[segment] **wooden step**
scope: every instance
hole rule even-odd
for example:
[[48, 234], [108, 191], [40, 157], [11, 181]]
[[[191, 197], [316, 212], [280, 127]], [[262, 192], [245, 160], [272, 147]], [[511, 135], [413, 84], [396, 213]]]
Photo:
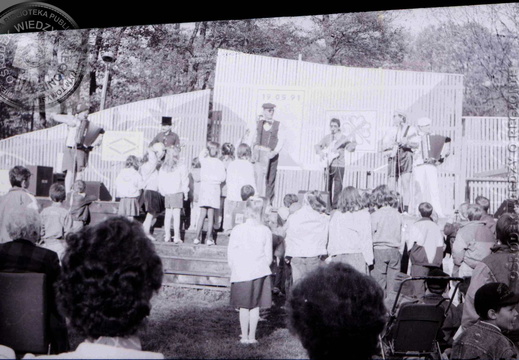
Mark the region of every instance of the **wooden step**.
[[173, 256], [193, 258], [222, 259], [221, 260], [227, 261], [227, 246], [221, 245], [208, 246], [206, 245], [195, 245], [191, 243], [187, 243], [175, 244], [171, 242], [154, 241], [153, 243], [156, 251], [160, 256]]
[[188, 271], [180, 272], [182, 271], [175, 271], [171, 272], [167, 270], [164, 273], [163, 281], [163, 285], [186, 285], [190, 286], [215, 287], [221, 287], [230, 288], [230, 284], [229, 277], [221, 276], [217, 274], [210, 275], [206, 272]]
[[217, 275], [220, 276], [230, 276], [230, 269], [226, 260], [219, 259], [201, 258], [190, 257], [168, 256], [161, 255], [164, 271], [171, 272], [175, 272], [194, 271], [204, 273], [213, 276]]

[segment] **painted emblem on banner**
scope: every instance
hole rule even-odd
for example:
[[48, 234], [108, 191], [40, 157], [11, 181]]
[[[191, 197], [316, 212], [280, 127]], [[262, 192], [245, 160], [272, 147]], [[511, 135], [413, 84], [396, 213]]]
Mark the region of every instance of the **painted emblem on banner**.
[[0, 35], [0, 100], [14, 107], [24, 109], [36, 109], [44, 103], [46, 107], [51, 107], [62, 102], [75, 92], [80, 84], [85, 72], [88, 52], [88, 32], [79, 30], [69, 32], [64, 36], [58, 32], [43, 32]]
[[106, 131], [103, 137], [102, 148], [102, 161], [125, 161], [129, 155], [134, 155], [139, 157], [143, 155], [143, 149], [144, 137], [142, 132], [118, 131]]
[[[376, 111], [353, 110], [351, 111], [326, 111], [326, 119], [337, 118], [341, 121], [341, 130], [344, 135], [349, 136], [354, 136], [357, 144], [355, 152], [376, 152], [376, 138], [375, 123], [377, 115]], [[325, 131], [328, 132], [329, 123], [325, 123]]]

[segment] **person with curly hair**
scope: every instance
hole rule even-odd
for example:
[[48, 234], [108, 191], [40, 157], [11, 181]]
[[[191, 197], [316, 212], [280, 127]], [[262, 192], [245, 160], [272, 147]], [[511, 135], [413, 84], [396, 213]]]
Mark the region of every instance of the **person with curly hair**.
[[319, 267], [308, 274], [293, 286], [291, 295], [288, 300], [287, 310], [289, 330], [298, 337], [308, 354], [309, 358], [313, 360], [336, 359], [370, 359], [378, 353], [378, 338], [385, 326], [387, 319], [387, 313], [384, 304], [384, 292], [375, 280], [368, 275], [360, 273], [348, 264], [336, 262]]
[[[141, 224], [121, 216], [115, 216], [95, 225], [84, 227], [79, 232], [68, 234], [67, 239], [68, 245], [62, 260], [62, 271], [56, 285], [57, 301], [60, 310], [68, 320], [69, 325], [80, 336], [85, 337], [85, 341], [79, 344], [75, 351], [52, 356], [54, 358], [131, 358], [136, 359], [163, 358], [163, 354], [143, 351], [137, 333], [144, 320], [150, 314], [152, 297], [161, 287], [163, 274], [162, 261], [155, 251], [152, 242], [145, 234]], [[23, 358], [35, 357], [31, 353]]]

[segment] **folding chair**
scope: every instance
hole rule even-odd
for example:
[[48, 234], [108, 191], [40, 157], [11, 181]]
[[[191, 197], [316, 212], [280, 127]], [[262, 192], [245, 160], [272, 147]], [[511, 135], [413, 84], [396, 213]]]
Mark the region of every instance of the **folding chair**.
[[401, 283], [390, 316], [382, 341], [381, 348], [385, 359], [387, 349], [389, 357], [404, 357], [413, 356], [438, 359], [441, 357], [441, 350], [437, 338], [438, 334], [441, 329], [452, 302], [452, 300], [460, 283], [464, 279], [451, 277], [446, 277], [446, 279], [458, 282], [446, 307], [443, 306], [443, 301], [433, 304], [414, 303], [414, 302], [402, 304], [397, 312], [397, 306], [398, 300], [402, 286], [406, 281], [418, 280], [422, 281], [431, 277], [414, 277], [406, 279]]
[[47, 307], [46, 274], [38, 273], [14, 273], [0, 272], [0, 343], [11, 348], [18, 354], [32, 353], [35, 354], [50, 354], [49, 326], [49, 316]]

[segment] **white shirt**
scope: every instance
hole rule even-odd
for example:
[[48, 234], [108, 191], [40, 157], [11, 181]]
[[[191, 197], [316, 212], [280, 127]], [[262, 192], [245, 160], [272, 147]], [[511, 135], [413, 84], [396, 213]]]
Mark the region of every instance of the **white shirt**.
[[173, 171], [168, 172], [161, 168], [158, 173], [158, 188], [159, 192], [163, 195], [173, 194], [182, 192], [184, 195], [184, 199], [187, 199], [188, 194], [189, 190], [189, 174], [187, 168], [184, 164], [179, 163]]
[[140, 195], [140, 191], [143, 187], [143, 183], [142, 178], [139, 172], [133, 168], [124, 168], [118, 175], [115, 182], [116, 185], [117, 195], [122, 198], [133, 197], [137, 197]]
[[242, 159], [236, 159], [229, 163], [227, 170], [226, 180], [227, 188], [227, 199], [234, 201], [241, 201], [241, 188], [245, 185], [251, 185], [256, 191], [256, 183], [254, 173], [254, 169], [253, 165], [250, 161]]
[[286, 236], [285, 240], [286, 246], [286, 256], [297, 257], [314, 257], [327, 254], [326, 248], [328, 237], [329, 216], [325, 214], [321, 214], [313, 210], [310, 206], [306, 204], [289, 216], [285, 225], [286, 231]]

